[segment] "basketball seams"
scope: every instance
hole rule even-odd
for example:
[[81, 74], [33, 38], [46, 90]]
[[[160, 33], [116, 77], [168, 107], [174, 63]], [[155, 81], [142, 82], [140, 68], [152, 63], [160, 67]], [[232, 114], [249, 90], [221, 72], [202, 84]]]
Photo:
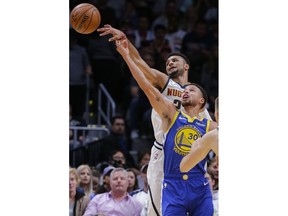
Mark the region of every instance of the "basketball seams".
[[[87, 11], [82, 12], [81, 16], [79, 17], [75, 25], [76, 29], [78, 26], [80, 20], [81, 23], [82, 19], [82, 18], [85, 14], [86, 13], [91, 9], [92, 9], [94, 8], [90, 6], [91, 7], [86, 10]], [[83, 31], [80, 32], [83, 33], [87, 30], [88, 26], [89, 28], [90, 23], [89, 24], [85, 30]], [[79, 9], [85, 7], [83, 6], [84, 7], [79, 7]], [[89, 7], [89, 5], [85, 6], [86, 8], [88, 6]], [[90, 19], [91, 21], [91, 18]]]
[[[97, 29], [100, 24], [101, 20], [101, 15], [99, 11], [94, 5], [87, 3], [82, 3], [74, 8], [71, 12], [70, 18], [72, 26], [76, 31], [82, 34], [87, 34], [91, 33]], [[81, 27], [80, 28], [80, 29], [77, 28]]]
[[101, 22], [101, 18], [99, 10], [96, 8], [93, 10], [93, 12], [96, 11], [97, 19], [97, 21], [100, 23], [98, 24], [99, 26]]
[[92, 6], [90, 9], [92, 9], [92, 14], [91, 14], [89, 22], [86, 28], [83, 32], [84, 34], [90, 26], [91, 23], [93, 19], [93, 15], [94, 11]]

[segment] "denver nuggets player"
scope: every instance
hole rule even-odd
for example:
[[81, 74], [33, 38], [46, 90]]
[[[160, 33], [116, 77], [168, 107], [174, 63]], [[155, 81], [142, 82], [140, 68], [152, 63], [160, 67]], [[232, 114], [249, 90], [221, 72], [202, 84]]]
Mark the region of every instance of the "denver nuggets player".
[[[162, 92], [162, 93], [166, 98], [174, 103], [178, 110], [181, 108], [181, 95], [184, 89], [182, 85], [186, 84], [188, 81], [189, 59], [184, 55], [179, 53], [174, 53], [169, 55], [166, 61], [166, 74], [154, 69], [150, 68], [140, 56], [136, 48], [128, 41], [129, 54], [134, 62], [141, 70], [152, 85]], [[160, 117], [153, 108], [151, 116], [155, 139], [154, 144], [151, 150], [151, 155], [147, 173], [149, 189], [148, 216], [162, 215], [161, 210], [162, 180], [163, 180], [163, 154], [162, 150], [164, 141], [163, 139], [162, 122]], [[113, 34], [109, 41], [121, 40], [125, 39], [128, 40], [123, 32], [108, 25], [104, 25], [104, 27], [97, 30], [99, 32], [103, 32], [99, 35], [102, 36], [109, 34]], [[212, 120], [207, 110], [203, 109], [204, 111], [199, 115]]]
[[164, 145], [164, 173], [162, 199], [162, 215], [181, 215], [186, 216], [188, 212], [191, 215], [198, 215], [209, 216], [213, 216], [213, 205], [211, 192], [207, 181], [204, 175], [205, 171], [204, 167], [207, 160], [202, 160], [197, 166], [185, 174], [181, 173], [179, 166], [182, 159], [189, 151], [193, 143], [197, 138], [203, 136], [207, 131], [217, 128], [217, 123], [204, 118], [200, 119], [199, 114], [207, 102], [207, 95], [203, 88], [196, 84], [191, 84], [186, 87], [182, 96], [182, 103], [184, 110], [179, 112], [171, 101], [167, 100], [145, 77], [138, 66], [134, 62], [129, 54], [128, 43], [126, 39], [116, 41], [117, 50], [122, 56], [128, 65], [129, 69], [141, 88], [145, 93], [149, 100], [152, 106], [161, 117], [162, 124], [162, 128], [166, 133], [166, 137]]

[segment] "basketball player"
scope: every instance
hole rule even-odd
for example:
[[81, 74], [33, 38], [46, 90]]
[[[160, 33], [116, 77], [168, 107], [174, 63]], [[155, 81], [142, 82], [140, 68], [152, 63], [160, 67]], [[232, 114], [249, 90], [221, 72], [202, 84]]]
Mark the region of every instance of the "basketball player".
[[[191, 169], [202, 160], [206, 157], [210, 150], [212, 150], [218, 157], [218, 126], [217, 129], [212, 130], [207, 133], [201, 138], [198, 139], [194, 142], [188, 155], [185, 156], [182, 160], [180, 164], [180, 171], [183, 172], [187, 172]], [[218, 121], [219, 116], [218, 109], [218, 96], [215, 100], [215, 113], [214, 113], [217, 123]]]
[[[139, 53], [123, 32], [108, 25], [105, 25], [96, 31], [101, 32], [100, 37], [109, 34], [113, 35], [108, 41], [122, 40], [126, 39], [128, 43], [129, 53], [130, 57], [143, 73], [149, 82], [156, 88], [169, 100], [173, 102], [179, 110], [181, 107], [181, 94], [184, 88], [183, 87], [188, 81], [189, 60], [186, 56], [180, 53], [171, 53], [166, 61], [166, 74], [154, 69], [150, 68], [146, 62], [141, 57]], [[151, 116], [155, 139], [154, 144], [151, 150], [151, 155], [147, 172], [149, 188], [148, 216], [162, 215], [161, 210], [162, 181], [163, 179], [163, 154], [162, 150], [164, 141], [163, 138], [162, 123], [160, 117], [153, 108]], [[204, 107], [200, 115], [200, 116], [211, 120], [208, 112]]]
[[179, 112], [172, 102], [168, 100], [148, 81], [139, 68], [132, 59], [129, 54], [128, 43], [126, 39], [116, 41], [117, 51], [121, 54], [138, 84], [148, 98], [152, 106], [160, 116], [162, 121], [162, 129], [165, 133], [165, 141], [163, 146], [164, 154], [164, 175], [162, 187], [162, 215], [168, 216], [172, 215], [187, 216], [188, 213], [191, 216], [201, 215], [202, 216], [213, 216], [213, 210], [212, 196], [209, 184], [204, 175], [206, 171], [204, 167], [207, 159], [202, 160], [197, 166], [185, 174], [181, 173], [179, 166], [183, 157], [188, 154], [193, 143], [196, 140], [207, 132], [216, 128], [217, 123], [205, 118], [200, 118], [199, 114], [207, 102], [207, 96], [205, 90], [200, 86], [194, 83], [188, 84], [185, 88], [181, 97], [184, 110]]

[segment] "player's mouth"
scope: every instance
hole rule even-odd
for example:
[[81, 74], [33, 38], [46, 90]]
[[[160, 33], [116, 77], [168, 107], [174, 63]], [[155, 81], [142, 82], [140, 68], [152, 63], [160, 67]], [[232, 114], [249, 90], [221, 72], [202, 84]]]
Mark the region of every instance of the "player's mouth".
[[169, 70], [169, 73], [175, 72], [177, 69], [177, 67], [172, 67], [170, 68], [169, 68], [168, 72]]
[[189, 95], [185, 93], [182, 95], [183, 100], [184, 99], [188, 99], [189, 97]]

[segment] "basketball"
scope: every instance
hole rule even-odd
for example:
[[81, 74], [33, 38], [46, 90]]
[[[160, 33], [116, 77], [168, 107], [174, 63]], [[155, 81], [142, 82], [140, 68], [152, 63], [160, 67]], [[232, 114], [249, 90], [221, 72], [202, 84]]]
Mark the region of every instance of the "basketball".
[[87, 3], [81, 3], [73, 8], [70, 15], [70, 22], [74, 30], [82, 34], [89, 34], [93, 32], [99, 27], [101, 20], [101, 16], [99, 11], [94, 5]]

